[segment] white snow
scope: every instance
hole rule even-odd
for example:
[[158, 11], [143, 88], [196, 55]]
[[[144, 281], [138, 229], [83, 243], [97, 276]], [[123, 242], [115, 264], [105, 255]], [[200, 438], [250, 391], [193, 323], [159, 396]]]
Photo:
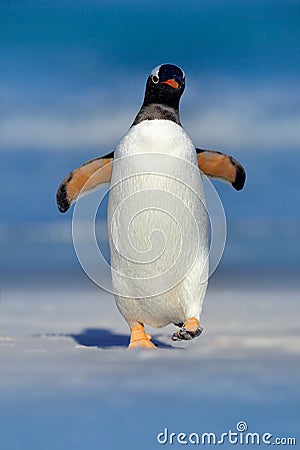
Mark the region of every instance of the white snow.
[[[101, 448], [100, 444], [107, 441], [107, 448], [137, 449], [142, 441], [145, 448], [155, 448], [155, 435], [167, 425], [176, 431], [210, 431], [232, 428], [238, 419], [247, 421], [253, 432], [259, 429], [289, 435], [296, 433], [300, 357], [299, 297], [300, 287], [298, 282], [271, 277], [245, 278], [238, 282], [233, 274], [226, 276], [216, 274], [209, 287], [202, 318], [203, 334], [190, 343], [172, 343], [170, 337], [175, 328], [171, 326], [163, 329], [147, 329], [161, 346], [156, 350], [126, 350], [129, 330], [116, 308], [112, 297], [99, 289], [80, 275], [71, 279], [4, 280], [2, 284], [0, 311], [0, 356], [1, 360], [0, 383], [2, 435], [3, 448], [22, 449], [42, 449]], [[64, 423], [64, 440], [61, 441], [59, 430]], [[32, 430], [39, 439], [33, 439]]]

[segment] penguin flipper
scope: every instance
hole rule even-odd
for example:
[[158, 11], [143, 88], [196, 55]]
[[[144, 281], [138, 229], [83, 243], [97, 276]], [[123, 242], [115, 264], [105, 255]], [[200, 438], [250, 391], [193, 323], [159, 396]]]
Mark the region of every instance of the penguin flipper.
[[114, 156], [114, 152], [107, 154], [107, 155], [90, 160], [74, 170], [64, 179], [57, 190], [56, 201], [59, 211], [63, 213], [67, 211], [74, 202], [78, 199], [79, 195], [90, 192], [101, 185], [110, 181], [112, 170], [112, 163]]
[[199, 169], [206, 175], [209, 177], [216, 178], [229, 183], [237, 190], [243, 189], [245, 182], [246, 178], [246, 174], [244, 169], [242, 165], [236, 160], [232, 157], [217, 151], [196, 148]]

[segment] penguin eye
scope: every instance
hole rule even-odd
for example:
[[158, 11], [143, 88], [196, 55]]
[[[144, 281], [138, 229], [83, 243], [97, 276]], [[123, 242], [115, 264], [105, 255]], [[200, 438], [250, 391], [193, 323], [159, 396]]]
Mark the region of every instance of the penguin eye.
[[158, 76], [154, 75], [151, 76], [153, 77], [151, 77], [154, 84], [156, 84], [160, 81], [159, 80]]

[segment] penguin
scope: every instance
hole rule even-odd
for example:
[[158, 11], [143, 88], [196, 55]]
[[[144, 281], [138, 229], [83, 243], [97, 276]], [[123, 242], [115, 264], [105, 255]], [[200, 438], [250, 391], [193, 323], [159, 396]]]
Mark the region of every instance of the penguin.
[[[62, 182], [57, 191], [56, 200], [59, 211], [65, 213], [76, 200], [105, 183], [110, 183], [108, 210], [108, 233], [111, 257], [111, 269], [116, 305], [130, 327], [130, 339], [129, 348], [155, 348], [150, 335], [145, 332], [145, 324], [157, 329], [174, 323], [179, 329], [171, 336], [174, 341], [190, 340], [200, 335], [203, 329], [199, 323], [208, 282], [208, 223], [202, 177], [204, 175], [230, 183], [238, 191], [244, 187], [246, 176], [245, 170], [237, 160], [218, 151], [197, 148], [183, 128], [179, 113], [179, 103], [185, 88], [185, 72], [174, 64], [161, 64], [153, 69], [147, 79], [143, 103], [127, 133], [120, 141], [112, 152], [89, 161], [71, 172]], [[163, 240], [155, 232], [162, 231], [165, 242], [164, 250], [153, 257], [153, 251]], [[157, 164], [157, 172], [146, 168]], [[180, 259], [178, 254], [186, 256]]]

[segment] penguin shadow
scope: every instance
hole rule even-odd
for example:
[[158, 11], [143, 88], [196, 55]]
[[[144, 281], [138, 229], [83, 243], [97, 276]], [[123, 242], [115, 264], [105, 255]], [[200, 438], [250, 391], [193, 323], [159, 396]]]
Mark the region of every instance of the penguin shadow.
[[[63, 334], [67, 337], [73, 338], [76, 343], [83, 346], [90, 347], [97, 347], [103, 349], [109, 349], [117, 347], [122, 348], [127, 348], [129, 344], [129, 335], [118, 334], [108, 329], [84, 329], [81, 333], [77, 334]], [[171, 345], [167, 344], [163, 342], [158, 338], [152, 337], [151, 341], [160, 349], [176, 349]]]

